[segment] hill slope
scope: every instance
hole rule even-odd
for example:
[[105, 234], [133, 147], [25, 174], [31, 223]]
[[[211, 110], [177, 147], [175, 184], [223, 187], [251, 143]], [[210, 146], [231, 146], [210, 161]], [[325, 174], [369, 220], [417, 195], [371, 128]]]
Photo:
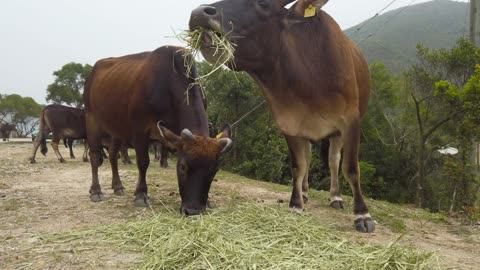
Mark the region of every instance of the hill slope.
[[[431, 48], [446, 48], [450, 47], [461, 37], [468, 35], [468, 21], [466, 17], [468, 9], [468, 4], [464, 2], [457, 2], [446, 0], [436, 0], [394, 10], [383, 14], [373, 19], [358, 31], [356, 30], [365, 24], [368, 20], [344, 31], [354, 42], [359, 43], [359, 47], [364, 53], [369, 63], [377, 61], [383, 62], [394, 72], [401, 72], [410, 66], [415, 62], [416, 44], [421, 43]], [[365, 39], [369, 34], [374, 34], [370, 37]]]

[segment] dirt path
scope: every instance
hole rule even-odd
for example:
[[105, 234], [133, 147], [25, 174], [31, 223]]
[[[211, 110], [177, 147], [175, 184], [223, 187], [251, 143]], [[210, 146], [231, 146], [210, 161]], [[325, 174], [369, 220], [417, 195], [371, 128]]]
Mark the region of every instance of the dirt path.
[[[114, 246], [94, 246], [79, 253], [67, 244], [56, 248], [58, 252], [52, 252], [51, 248], [44, 247], [39, 243], [41, 234], [78, 230], [106, 224], [118, 223], [144, 218], [152, 214], [151, 210], [133, 207], [133, 192], [137, 175], [135, 165], [120, 165], [120, 175], [129, 195], [122, 197], [114, 196], [110, 188], [111, 172], [107, 161], [99, 171], [102, 188], [107, 200], [99, 203], [90, 202], [88, 195], [91, 178], [89, 163], [83, 163], [80, 158], [61, 164], [57, 161], [50, 147], [47, 157], [38, 156], [36, 165], [26, 162], [31, 150], [31, 143], [9, 143], [0, 145], [0, 269], [124, 269], [133, 267], [142, 255], [138, 252], [117, 254]], [[402, 238], [402, 243], [427, 250], [439, 252], [442, 267], [452, 269], [480, 269], [480, 229], [476, 229], [456, 223], [446, 224], [433, 223], [420, 219], [409, 219], [405, 221], [407, 228]], [[290, 193], [271, 189], [263, 183], [253, 182], [243, 183], [235, 182], [221, 173], [218, 182], [214, 182], [211, 193], [211, 202], [219, 207], [227, 203], [235, 203], [237, 197], [261, 203], [277, 203], [277, 199], [283, 199], [286, 208]], [[348, 209], [341, 212], [330, 209], [325, 201], [315, 198], [309, 202], [307, 210], [317, 216], [319, 220], [335, 226], [340, 233], [349, 237], [376, 243], [389, 243], [400, 237], [402, 233], [396, 233], [379, 223], [376, 233], [371, 235], [362, 235], [352, 232], [352, 218]], [[173, 207], [179, 206], [178, 190], [175, 180], [175, 170], [172, 168], [165, 170], [152, 161], [147, 177], [153, 208], [158, 209], [166, 205]], [[80, 157], [82, 151], [82, 147], [78, 145], [73, 151]], [[68, 157], [67, 148], [61, 148], [62, 155]]]

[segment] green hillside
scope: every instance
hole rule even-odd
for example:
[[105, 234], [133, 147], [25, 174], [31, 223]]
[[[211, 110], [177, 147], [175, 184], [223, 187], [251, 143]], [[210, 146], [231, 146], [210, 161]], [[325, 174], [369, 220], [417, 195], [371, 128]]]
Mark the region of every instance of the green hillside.
[[[468, 27], [467, 14], [468, 4], [464, 2], [458, 2], [446, 0], [434, 0], [436, 1], [427, 2], [398, 9], [385, 13], [375, 18], [369, 22], [364, 27], [357, 31], [358, 28], [365, 24], [365, 21], [345, 31], [354, 42], [359, 42], [359, 46], [364, 53], [370, 63], [377, 61], [383, 62], [394, 72], [400, 72], [412, 65], [415, 61], [415, 52], [417, 43], [422, 43], [430, 48], [447, 48], [452, 46], [458, 38], [468, 34]], [[370, 37], [365, 39], [369, 34], [374, 34]]]

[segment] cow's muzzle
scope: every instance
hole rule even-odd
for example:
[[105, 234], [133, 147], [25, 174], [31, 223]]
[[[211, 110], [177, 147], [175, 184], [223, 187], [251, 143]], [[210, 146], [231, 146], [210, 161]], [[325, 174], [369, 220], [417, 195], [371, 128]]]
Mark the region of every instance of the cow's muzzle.
[[[213, 28], [212, 22], [216, 21], [218, 19], [218, 15], [217, 10], [215, 7], [206, 5], [202, 5], [192, 11], [189, 23], [190, 30], [194, 30], [198, 28], [202, 28], [211, 29]], [[215, 30], [221, 30], [219, 29], [212, 29]]]
[[202, 214], [205, 210], [205, 207], [187, 207], [181, 206], [180, 210], [181, 214], [185, 214], [186, 216], [190, 216]]

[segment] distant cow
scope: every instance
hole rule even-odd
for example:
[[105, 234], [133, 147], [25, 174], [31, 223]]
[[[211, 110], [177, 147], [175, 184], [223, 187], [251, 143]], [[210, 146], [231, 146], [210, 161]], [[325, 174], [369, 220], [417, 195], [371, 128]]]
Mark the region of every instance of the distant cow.
[[16, 124], [12, 123], [0, 123], [0, 134], [2, 137], [3, 141], [9, 141], [10, 134], [12, 131], [16, 131]]
[[[66, 139], [73, 143], [73, 140], [86, 139], [85, 114], [84, 109], [81, 109], [55, 104], [44, 107], [40, 115], [40, 124], [39, 131], [33, 146], [32, 155], [30, 158], [30, 163], [35, 163], [35, 158], [38, 147], [41, 146], [41, 152], [44, 156], [48, 151], [46, 144], [46, 137], [51, 131], [52, 135], [52, 147], [57, 157], [60, 162], [65, 162], [59, 151], [58, 146], [60, 139]], [[83, 156], [83, 160], [87, 159], [87, 146], [85, 143], [85, 150]], [[74, 158], [72, 151], [70, 156]]]
[[[262, 90], [273, 117], [286, 139], [292, 161], [293, 189], [289, 206], [296, 211], [302, 211], [308, 198], [308, 173], [311, 160], [311, 142], [317, 142], [325, 138], [330, 139], [329, 161], [331, 173], [330, 205], [335, 208], [343, 208], [343, 202], [340, 196], [338, 180], [338, 173], [341, 151], [343, 146], [343, 174], [350, 184], [353, 192], [353, 211], [355, 215], [354, 225], [359, 232], [374, 232], [375, 224], [364, 201], [360, 187], [360, 175], [358, 159], [360, 139], [360, 122], [367, 109], [370, 92], [370, 76], [368, 64], [361, 52], [350, 39], [346, 36], [338, 25], [321, 7], [329, 0], [298, 0], [292, 7], [284, 8], [295, 0], [223, 0], [212, 4], [202, 5], [192, 12], [189, 24], [191, 30], [199, 28], [207, 29], [229, 37], [235, 45], [234, 64], [228, 64], [231, 69], [246, 72], [253, 77]], [[208, 61], [215, 63], [221, 55], [212, 44], [212, 39], [206, 30], [201, 39], [201, 52]]]
[[101, 201], [103, 197], [98, 177], [98, 168], [103, 161], [100, 151], [101, 137], [111, 137], [112, 141], [109, 148], [111, 165], [113, 177], [112, 186], [116, 195], [124, 195], [124, 188], [119, 178], [117, 161], [114, 157], [121, 143], [132, 142], [135, 150], [139, 177], [135, 193], [135, 204], [139, 206], [150, 206], [150, 201], [147, 194], [146, 173], [149, 163], [148, 145], [150, 140], [160, 141], [178, 155], [177, 174], [181, 199], [181, 212], [187, 215], [199, 214], [205, 209], [211, 183], [218, 169], [218, 162], [220, 155], [229, 149], [232, 143], [229, 138], [213, 139], [208, 136], [209, 130], [203, 95], [199, 86], [193, 83], [198, 75], [194, 66], [189, 73], [185, 66], [185, 58], [181, 47], [164, 46], [152, 52], [147, 52], [115, 58], [109, 58], [98, 61], [93, 68], [92, 72], [86, 82], [83, 98], [86, 107], [87, 139], [91, 148], [90, 155], [92, 170], [92, 185], [90, 189], [90, 197], [92, 201]]
[[153, 141], [151, 144], [152, 144], [154, 155], [154, 160], [159, 161], [160, 161], [160, 167], [163, 168], [167, 168], [169, 167], [168, 162], [168, 158], [169, 154], [168, 149], [167, 147], [162, 145], [161, 143]]

